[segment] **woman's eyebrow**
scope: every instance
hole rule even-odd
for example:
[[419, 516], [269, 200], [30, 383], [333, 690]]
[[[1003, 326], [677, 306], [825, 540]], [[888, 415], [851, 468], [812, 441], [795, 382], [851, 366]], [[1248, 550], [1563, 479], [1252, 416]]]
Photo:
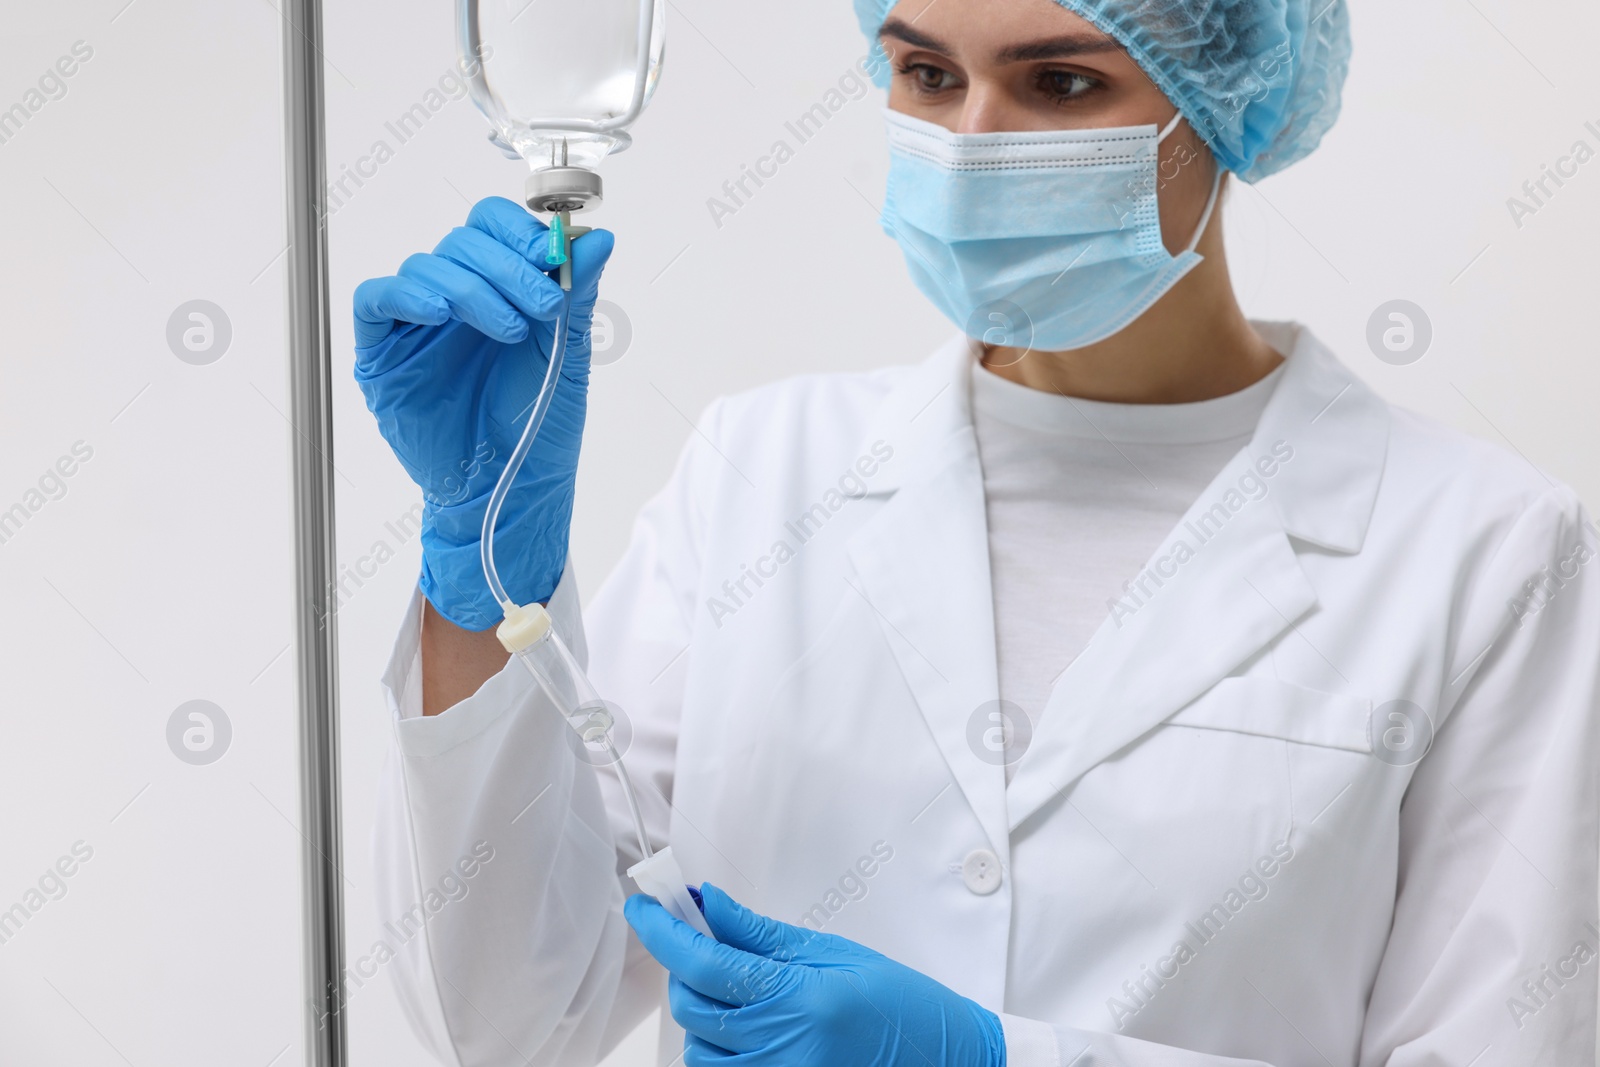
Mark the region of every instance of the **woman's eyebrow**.
[[[998, 52], [998, 62], [1015, 62], [1065, 58], [1073, 56], [1121, 50], [1121, 46], [1112, 38], [1098, 34], [1071, 34], [1009, 46]], [[949, 55], [954, 51], [950, 45], [898, 18], [889, 18], [879, 31], [881, 37], [892, 37], [914, 47]]]
[[1121, 50], [1121, 46], [1112, 38], [1097, 34], [1075, 34], [1010, 46], [1000, 51], [997, 57], [1000, 62], [1012, 62], [1067, 58], [1073, 56]]
[[879, 31], [880, 37], [886, 36], [893, 37], [914, 47], [947, 54], [952, 51], [950, 47], [939, 39], [914, 28], [910, 23], [898, 18], [891, 17], [885, 21]]

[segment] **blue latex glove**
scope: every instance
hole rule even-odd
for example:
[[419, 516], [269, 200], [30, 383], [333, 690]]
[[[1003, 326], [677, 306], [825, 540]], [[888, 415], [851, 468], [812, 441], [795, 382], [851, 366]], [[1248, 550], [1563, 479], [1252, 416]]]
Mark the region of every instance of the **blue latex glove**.
[[745, 1067], [1004, 1067], [1006, 1060], [1002, 1027], [998, 1016], [923, 975], [850, 940], [777, 921], [748, 910], [709, 883], [700, 889], [702, 911], [718, 940], [712, 941], [672, 916], [649, 896], [635, 895], [626, 902], [624, 913], [646, 949], [670, 971], [669, 1002], [673, 1018], [686, 1030], [685, 1067], [732, 1064]]
[[[482, 574], [478, 544], [488, 496], [516, 444], [547, 369], [562, 292], [546, 271], [547, 227], [517, 203], [490, 197], [473, 206], [466, 225], [450, 232], [431, 253], [408, 257], [397, 276], [368, 280], [355, 291], [356, 378], [382, 433], [424, 495], [422, 592], [446, 619], [469, 630], [485, 630], [503, 617]], [[549, 412], [499, 516], [495, 561], [508, 594], [520, 603], [549, 600], [565, 565], [590, 366], [590, 329], [599, 278], [614, 243], [611, 233], [597, 229], [572, 241], [572, 303], [563, 368]]]

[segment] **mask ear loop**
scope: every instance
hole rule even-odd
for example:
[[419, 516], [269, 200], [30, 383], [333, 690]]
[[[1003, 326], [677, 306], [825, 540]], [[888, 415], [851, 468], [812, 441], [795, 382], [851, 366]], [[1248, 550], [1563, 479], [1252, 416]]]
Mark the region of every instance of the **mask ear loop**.
[[1218, 201], [1222, 179], [1226, 172], [1222, 167], [1216, 165], [1213, 186], [1205, 209], [1193, 237], [1186, 250], [1189, 254], [1195, 252], [1210, 223], [1214, 210]]
[[[1212, 189], [1205, 208], [1196, 230], [1185, 252], [1194, 253], [1210, 222], [1219, 198], [1221, 182], [1226, 171], [1214, 162], [1215, 172]], [[1158, 144], [1163, 143], [1183, 118], [1181, 111], [1176, 113], [1158, 135]]]

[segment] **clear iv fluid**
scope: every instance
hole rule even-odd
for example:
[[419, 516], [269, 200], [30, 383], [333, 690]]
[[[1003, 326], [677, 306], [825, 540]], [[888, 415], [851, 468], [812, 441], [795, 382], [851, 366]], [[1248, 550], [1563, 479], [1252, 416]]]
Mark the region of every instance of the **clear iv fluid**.
[[[552, 164], [552, 147], [566, 141], [567, 163], [592, 169], [610, 152], [624, 148], [632, 141], [626, 130], [653, 93], [658, 80], [664, 45], [664, 0], [458, 0], [458, 46], [464, 62], [482, 56], [482, 72], [471, 84], [473, 98], [500, 136], [535, 168]], [[641, 29], [649, 21], [642, 94], [638, 88], [641, 69]]]

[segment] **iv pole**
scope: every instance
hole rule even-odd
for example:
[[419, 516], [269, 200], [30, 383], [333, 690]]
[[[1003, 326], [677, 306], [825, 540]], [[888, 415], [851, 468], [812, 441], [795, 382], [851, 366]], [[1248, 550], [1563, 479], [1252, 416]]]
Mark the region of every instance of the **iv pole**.
[[324, 209], [326, 171], [321, 0], [284, 0], [285, 157], [288, 228], [287, 260], [295, 547], [295, 616], [301, 798], [305, 1017], [306, 1067], [346, 1067], [348, 1061], [342, 983], [344, 949], [336, 639], [333, 602], [335, 554], [328, 262]]

